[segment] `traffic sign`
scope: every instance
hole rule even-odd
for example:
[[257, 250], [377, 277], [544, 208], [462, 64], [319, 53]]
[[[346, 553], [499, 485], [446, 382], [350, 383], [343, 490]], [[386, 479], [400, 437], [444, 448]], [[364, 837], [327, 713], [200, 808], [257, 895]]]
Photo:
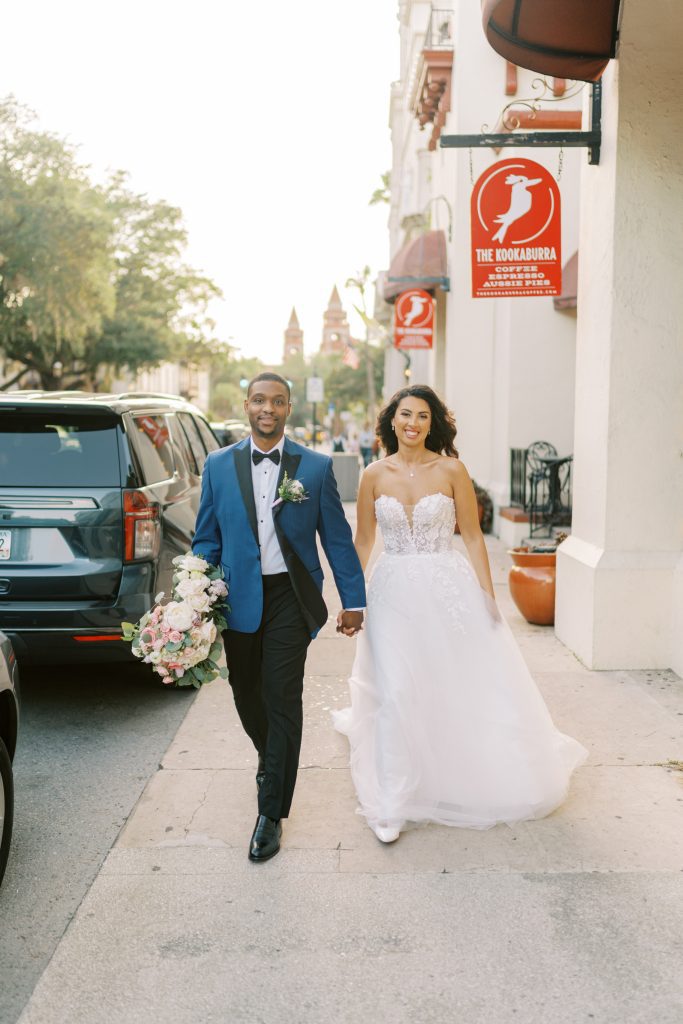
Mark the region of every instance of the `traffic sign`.
[[317, 377], [309, 377], [306, 382], [306, 401], [312, 403], [320, 403], [324, 401], [324, 382], [323, 378]]

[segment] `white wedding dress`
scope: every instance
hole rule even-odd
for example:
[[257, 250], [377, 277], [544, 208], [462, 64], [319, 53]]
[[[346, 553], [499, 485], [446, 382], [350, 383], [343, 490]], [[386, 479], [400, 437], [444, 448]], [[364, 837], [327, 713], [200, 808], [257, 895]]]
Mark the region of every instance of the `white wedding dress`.
[[333, 714], [335, 727], [349, 737], [351, 771], [362, 814], [372, 827], [400, 829], [407, 822], [431, 822], [479, 829], [545, 816], [566, 799], [571, 773], [588, 755], [580, 744], [556, 729], [509, 628], [479, 584], [467, 559], [454, 548], [454, 500], [440, 492], [423, 497], [415, 507], [405, 506], [392, 496], [381, 496], [374, 504], [386, 551], [377, 560], [369, 585], [365, 628], [360, 634], [350, 683], [351, 707]]

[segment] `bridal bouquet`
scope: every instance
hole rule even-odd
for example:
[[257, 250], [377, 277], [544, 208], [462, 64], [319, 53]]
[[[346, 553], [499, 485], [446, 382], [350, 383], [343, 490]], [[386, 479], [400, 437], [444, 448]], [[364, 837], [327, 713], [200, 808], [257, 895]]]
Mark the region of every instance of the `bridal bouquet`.
[[[164, 605], [159, 602], [136, 623], [122, 622], [123, 640], [131, 643], [132, 654], [153, 667], [165, 684], [199, 687], [219, 676], [227, 677], [227, 669], [219, 669], [217, 662], [223, 652], [219, 633], [227, 627], [223, 613], [227, 608], [226, 599], [228, 591], [220, 569], [209, 564], [205, 559], [189, 553], [172, 559], [175, 567], [171, 600]], [[163, 592], [154, 598], [158, 602], [165, 596]]]

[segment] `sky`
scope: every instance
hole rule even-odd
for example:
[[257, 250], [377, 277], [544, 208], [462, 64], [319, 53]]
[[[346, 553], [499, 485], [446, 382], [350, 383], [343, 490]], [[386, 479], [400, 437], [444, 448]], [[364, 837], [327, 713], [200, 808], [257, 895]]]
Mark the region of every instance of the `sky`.
[[102, 179], [108, 169], [125, 169], [135, 190], [181, 207], [189, 233], [188, 260], [219, 284], [225, 299], [212, 308], [218, 335], [247, 355], [278, 363], [292, 306], [297, 308], [307, 354], [319, 349], [323, 311], [335, 283], [356, 330], [352, 312], [353, 292], [344, 290], [344, 281], [367, 263], [374, 271], [385, 268], [388, 258], [387, 205], [368, 207], [368, 200], [391, 162], [388, 122], [390, 82], [398, 77], [398, 0], [262, 0], [258, 2], [226, 0], [120, 0], [114, 5], [81, 0], [27, 0], [21, 9], [24, 30], [6, 38], [0, 67], [0, 95], [12, 94], [39, 114], [39, 125], [76, 143], [95, 178]]

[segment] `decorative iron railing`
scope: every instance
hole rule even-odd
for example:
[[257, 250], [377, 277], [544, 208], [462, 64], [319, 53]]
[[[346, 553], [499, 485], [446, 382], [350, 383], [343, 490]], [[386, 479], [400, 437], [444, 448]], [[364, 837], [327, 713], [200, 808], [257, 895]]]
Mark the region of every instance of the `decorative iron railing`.
[[452, 50], [454, 46], [454, 16], [453, 11], [445, 9], [438, 9], [432, 8], [423, 46], [427, 50]]
[[527, 449], [523, 448], [510, 448], [510, 506], [525, 508], [527, 499], [526, 496], [526, 457]]

